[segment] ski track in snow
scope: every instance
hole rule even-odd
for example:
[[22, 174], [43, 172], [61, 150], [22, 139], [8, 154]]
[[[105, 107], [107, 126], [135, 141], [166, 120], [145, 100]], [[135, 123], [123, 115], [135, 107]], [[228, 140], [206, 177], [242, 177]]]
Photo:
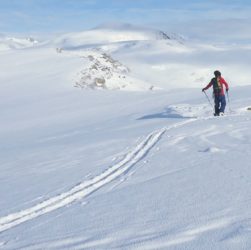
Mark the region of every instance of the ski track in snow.
[[12, 228], [20, 224], [38, 217], [42, 215], [46, 214], [58, 209], [66, 206], [84, 198], [92, 193], [96, 191], [105, 185], [110, 183], [116, 179], [127, 173], [135, 164], [144, 158], [147, 154], [161, 138], [163, 134], [169, 130], [177, 128], [185, 125], [192, 122], [200, 120], [206, 120], [211, 118], [205, 117], [201, 118], [186, 119], [185, 121], [174, 124], [168, 127], [165, 127], [158, 130], [152, 132], [141, 142], [133, 149], [126, 154], [122, 160], [115, 164], [110, 167], [99, 175], [89, 180], [83, 182], [77, 185], [68, 191], [55, 196], [38, 204], [26, 209], [8, 215], [0, 218], [0, 233], [4, 231]]

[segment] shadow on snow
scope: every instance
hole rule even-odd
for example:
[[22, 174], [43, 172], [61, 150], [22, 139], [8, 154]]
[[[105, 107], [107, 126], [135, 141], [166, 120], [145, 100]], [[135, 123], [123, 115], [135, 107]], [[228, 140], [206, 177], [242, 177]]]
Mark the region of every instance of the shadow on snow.
[[167, 108], [164, 112], [153, 114], [143, 116], [137, 119], [137, 120], [154, 119], [163, 119], [161, 118], [168, 119], [182, 119], [195, 118], [191, 116], [188, 116], [175, 112], [173, 108]]

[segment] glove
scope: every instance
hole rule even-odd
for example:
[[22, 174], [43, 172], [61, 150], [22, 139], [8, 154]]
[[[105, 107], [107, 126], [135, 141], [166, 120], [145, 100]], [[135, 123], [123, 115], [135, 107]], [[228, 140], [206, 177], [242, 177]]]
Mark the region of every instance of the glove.
[[226, 91], [227, 92], [230, 90], [227, 88]]
[[205, 88], [203, 88], [202, 91], [203, 93], [205, 90]]

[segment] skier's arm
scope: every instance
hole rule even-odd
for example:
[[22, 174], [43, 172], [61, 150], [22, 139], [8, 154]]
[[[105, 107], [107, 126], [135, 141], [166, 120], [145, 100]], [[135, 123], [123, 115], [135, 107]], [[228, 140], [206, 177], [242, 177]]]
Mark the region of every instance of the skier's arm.
[[221, 78], [221, 81], [223, 85], [224, 83], [226, 90], [227, 92], [229, 90], [229, 86], [227, 82], [226, 82], [224, 78]]
[[210, 82], [206, 87], [201, 90], [204, 91], [206, 90], [212, 86], [212, 82]]

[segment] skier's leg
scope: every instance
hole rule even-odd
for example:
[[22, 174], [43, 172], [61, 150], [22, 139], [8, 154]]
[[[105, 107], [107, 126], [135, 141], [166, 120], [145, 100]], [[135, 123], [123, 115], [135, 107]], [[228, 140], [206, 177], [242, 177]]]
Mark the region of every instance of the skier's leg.
[[226, 102], [225, 95], [221, 96], [220, 97], [220, 108], [219, 112], [220, 112], [224, 113], [226, 105]]
[[214, 98], [215, 104], [215, 115], [214, 113], [215, 116], [219, 115], [220, 110], [219, 105], [220, 107], [220, 101], [219, 96], [215, 96]]

